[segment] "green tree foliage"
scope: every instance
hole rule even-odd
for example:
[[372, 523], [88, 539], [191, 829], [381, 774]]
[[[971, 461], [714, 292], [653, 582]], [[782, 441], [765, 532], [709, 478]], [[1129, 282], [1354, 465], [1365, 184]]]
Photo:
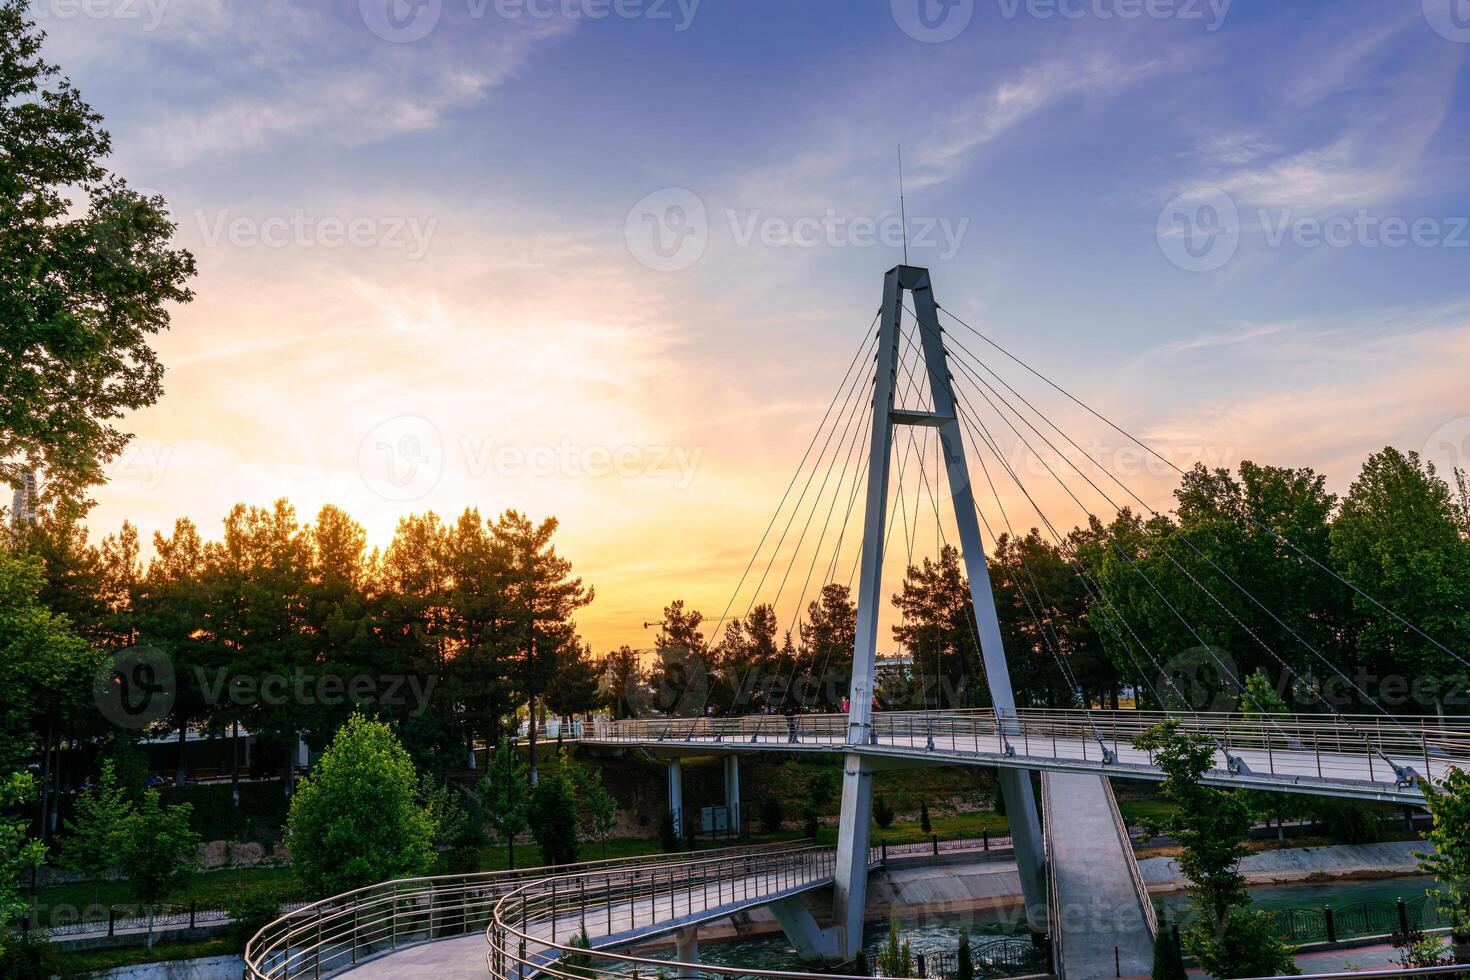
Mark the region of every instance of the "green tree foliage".
[[927, 804], [927, 801], [921, 801], [920, 806], [920, 826], [922, 831], [927, 834], [932, 832], [932, 823]]
[[435, 828], [431, 811], [419, 800], [419, 780], [407, 752], [389, 725], [356, 714], [340, 729], [320, 759], [314, 772], [302, 782], [291, 803], [286, 844], [298, 875], [316, 895], [329, 895], [393, 878], [423, 874], [432, 867]]
[[605, 859], [607, 837], [616, 824], [617, 805], [616, 800], [603, 784], [601, 769], [578, 763], [567, 749], [563, 749], [560, 755], [560, 768], [572, 789], [579, 816], [582, 836], [601, 843]]
[[112, 424], [122, 412], [153, 404], [160, 396], [163, 371], [149, 340], [170, 325], [169, 305], [192, 299], [186, 284], [195, 272], [192, 255], [169, 246], [175, 228], [162, 197], [140, 195], [103, 165], [112, 145], [100, 119], [58, 69], [40, 58], [43, 35], [29, 18], [26, 0], [0, 1], [0, 155], [6, 162], [0, 188], [0, 321], [6, 325], [0, 336], [0, 479], [13, 484], [22, 469], [44, 468], [49, 495], [76, 501], [87, 486], [100, 482], [102, 466], [120, 453], [130, 438]]
[[1186, 980], [1187, 974], [1180, 948], [1174, 937], [1173, 929], [1169, 925], [1164, 907], [1160, 904], [1157, 917], [1158, 929], [1154, 941], [1154, 950], [1153, 965], [1151, 974], [1152, 980]]
[[974, 980], [975, 970], [970, 942], [970, 934], [968, 928], [961, 927], [957, 939], [955, 980]]
[[[25, 910], [25, 904], [21, 898], [20, 883], [22, 875], [42, 863], [46, 851], [42, 844], [28, 838], [25, 819], [9, 816], [0, 816], [0, 954], [4, 954], [9, 936], [8, 924]], [[0, 780], [0, 814], [8, 814], [30, 801], [34, 793], [33, 782], [28, 774], [16, 772]]]
[[655, 638], [655, 659], [650, 678], [652, 710], [671, 715], [686, 715], [702, 713], [707, 702], [713, 669], [709, 661], [710, 655], [701, 626], [704, 616], [697, 610], [687, 609], [683, 600], [676, 600], [664, 609], [659, 631]]
[[531, 789], [528, 807], [527, 819], [531, 832], [539, 847], [543, 863], [553, 865], [565, 865], [574, 863], [579, 859], [580, 842], [574, 789], [562, 770], [542, 775]]
[[888, 802], [885, 796], [879, 794], [874, 801], [873, 814], [874, 821], [878, 827], [886, 829], [892, 826], [896, 816], [892, 807]]
[[1425, 837], [1435, 851], [1416, 854], [1422, 869], [1436, 878], [1439, 888], [1428, 893], [1450, 919], [1456, 951], [1461, 962], [1470, 962], [1470, 772], [1453, 768], [1437, 786], [1424, 785], [1426, 803], [1432, 816], [1432, 826]]
[[[1464, 599], [1470, 592], [1470, 544], [1466, 538], [1466, 516], [1453, 489], [1419, 455], [1388, 448], [1369, 457], [1344, 501], [1331, 530], [1331, 556], [1336, 567], [1359, 588], [1454, 651], [1470, 648], [1470, 606]], [[1442, 709], [1442, 692], [1464, 676], [1464, 665], [1380, 609], [1371, 600], [1355, 595], [1352, 600], [1359, 619], [1354, 625], [1355, 659], [1379, 676], [1410, 677], [1418, 683], [1396, 693], [1430, 711]]]
[[126, 816], [119, 835], [118, 866], [137, 899], [148, 909], [148, 948], [153, 948], [153, 921], [160, 903], [186, 886], [197, 869], [197, 853], [200, 837], [188, 826], [192, 807], [188, 804], [164, 807], [157, 790], [147, 790], [140, 805]]
[[74, 807], [74, 819], [66, 823], [67, 836], [60, 848], [61, 864], [94, 881], [94, 888], [100, 888], [100, 880], [117, 865], [128, 821], [134, 810], [129, 794], [118, 782], [114, 762], [104, 759], [98, 783], [78, 795]]
[[1213, 767], [1214, 744], [1206, 735], [1181, 731], [1176, 720], [1169, 719], [1147, 730], [1135, 740], [1135, 747], [1150, 751], [1155, 765], [1163, 772], [1162, 795], [1178, 809], [1149, 828], [1176, 838], [1182, 851], [1174, 860], [1190, 883], [1189, 892], [1196, 915], [1184, 938], [1188, 950], [1213, 977], [1247, 977], [1297, 973], [1290, 951], [1275, 933], [1272, 921], [1264, 912], [1252, 911], [1244, 877], [1237, 868], [1246, 852], [1243, 842], [1251, 824], [1245, 805], [1236, 795], [1203, 785], [1199, 778]]
[[526, 831], [529, 800], [529, 768], [521, 762], [513, 744], [504, 738], [496, 749], [490, 762], [489, 784], [486, 791], [489, 821], [508, 850], [509, 866], [515, 868], [515, 839]]
[[886, 943], [884, 947], [878, 954], [877, 965], [882, 976], [892, 978], [908, 978], [914, 976], [914, 963], [910, 941], [902, 936], [896, 913], [890, 919]]

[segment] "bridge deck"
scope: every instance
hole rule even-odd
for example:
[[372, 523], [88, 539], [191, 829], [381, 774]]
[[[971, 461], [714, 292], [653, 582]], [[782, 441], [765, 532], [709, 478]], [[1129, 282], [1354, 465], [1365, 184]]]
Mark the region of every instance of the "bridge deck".
[[[1024, 712], [1003, 737], [989, 712], [939, 711], [928, 713], [875, 713], [870, 744], [848, 744], [845, 716], [816, 716], [637, 720], [600, 724], [583, 742], [596, 745], [634, 745], [665, 753], [775, 751], [839, 751], [879, 757], [1042, 770], [1087, 772], [1142, 779], [1161, 779], [1149, 752], [1133, 748], [1132, 739], [1152, 717], [1141, 712], [1094, 712], [1090, 721], [1080, 712]], [[1196, 717], [1190, 728], [1218, 738], [1217, 767], [1205, 780], [1218, 785], [1422, 804], [1422, 791], [1400, 778], [1406, 772], [1438, 782], [1453, 768], [1470, 768], [1470, 730], [1444, 729], [1411, 736], [1395, 730], [1381, 731], [1364, 741], [1356, 731], [1327, 726], [1315, 715], [1308, 726], [1292, 715], [1292, 723], [1235, 726]]]

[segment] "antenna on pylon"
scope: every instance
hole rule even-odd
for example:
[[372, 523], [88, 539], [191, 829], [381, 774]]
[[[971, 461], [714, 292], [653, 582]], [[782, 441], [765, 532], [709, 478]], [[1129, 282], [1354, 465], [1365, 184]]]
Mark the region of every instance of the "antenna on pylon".
[[903, 239], [903, 264], [908, 265], [906, 214], [904, 196], [901, 143], [898, 147], [898, 174], [902, 231]]

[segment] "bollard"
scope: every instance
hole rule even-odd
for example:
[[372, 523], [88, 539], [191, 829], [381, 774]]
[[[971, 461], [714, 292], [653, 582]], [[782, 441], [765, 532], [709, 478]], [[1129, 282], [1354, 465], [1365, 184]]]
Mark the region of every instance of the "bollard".
[[1327, 939], [1329, 943], [1337, 943], [1337, 935], [1334, 914], [1330, 904], [1324, 907], [1324, 916]]
[[1400, 896], [1396, 901], [1400, 934], [1407, 935], [1410, 929], [1406, 904]]
[[1122, 974], [1121, 975], [1120, 954], [1119, 948], [1116, 944], [1114, 948], [1115, 964], [1115, 976], [1121, 980]]
[[193, 929], [196, 925], [197, 911], [197, 899], [191, 899], [189, 909], [189, 928]]
[[917, 956], [917, 973], [919, 977], [926, 977], [926, 963], [925, 954], [919, 953]]
[[880, 838], [880, 844], [881, 860], [886, 866], [887, 860], [887, 843], [886, 838]]
[[988, 830], [982, 830], [982, 843], [984, 852], [990, 850], [990, 840]]
[[115, 931], [117, 915], [117, 910], [115, 905], [109, 907], [108, 932], [109, 939], [115, 935]]
[[939, 854], [939, 844], [937, 834], [931, 834], [931, 839], [933, 855], [937, 857]]

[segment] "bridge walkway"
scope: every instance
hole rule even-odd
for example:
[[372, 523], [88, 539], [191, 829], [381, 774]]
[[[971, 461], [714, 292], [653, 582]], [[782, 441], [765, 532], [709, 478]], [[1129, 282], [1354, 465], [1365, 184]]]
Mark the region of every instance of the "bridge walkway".
[[1153, 961], [1154, 913], [1107, 778], [1087, 773], [1042, 773], [1042, 789], [1053, 900], [1048, 912], [1058, 971], [1067, 980], [1086, 980], [1150, 974]]

